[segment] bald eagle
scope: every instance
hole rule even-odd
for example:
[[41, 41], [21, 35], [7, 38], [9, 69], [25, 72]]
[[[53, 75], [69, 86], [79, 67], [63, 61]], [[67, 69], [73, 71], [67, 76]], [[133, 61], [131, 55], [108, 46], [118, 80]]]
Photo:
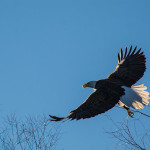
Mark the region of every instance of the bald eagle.
[[64, 119], [70, 119], [72, 120], [77, 119], [75, 120], [90, 118], [105, 112], [112, 108], [117, 104], [126, 109], [129, 116], [132, 117], [134, 113], [128, 108], [140, 109], [144, 108], [143, 105], [148, 105], [149, 101], [149, 92], [145, 91], [147, 88], [144, 84], [134, 85], [144, 74], [146, 67], [145, 62], [146, 64], [146, 59], [141, 49], [141, 47], [138, 51], [136, 46], [133, 50], [132, 47], [132, 45], [129, 50], [128, 52], [126, 46], [124, 54], [122, 49], [120, 49], [120, 55], [118, 52], [118, 64], [114, 72], [112, 73], [105, 79], [100, 80], [96, 81], [91, 81], [83, 85], [83, 88], [87, 87], [95, 89], [94, 90], [94, 92], [78, 107], [75, 110], [71, 111], [69, 115], [61, 118], [59, 117], [48, 115], [50, 116], [52, 121], [60, 121]]

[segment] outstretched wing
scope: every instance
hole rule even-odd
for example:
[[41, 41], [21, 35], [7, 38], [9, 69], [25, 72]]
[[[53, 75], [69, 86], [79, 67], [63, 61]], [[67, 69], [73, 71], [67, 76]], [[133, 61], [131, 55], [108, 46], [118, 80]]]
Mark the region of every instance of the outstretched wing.
[[124, 93], [124, 90], [120, 87], [116, 93], [115, 89], [113, 92], [112, 90], [107, 88], [107, 85], [106, 88], [101, 89], [97, 90], [90, 95], [84, 103], [79, 106], [79, 107], [72, 111], [70, 113], [67, 117], [61, 118], [54, 116], [49, 115], [52, 119], [52, 121], [59, 121], [67, 118], [72, 120], [77, 119], [75, 120], [90, 118], [102, 113], [106, 112], [107, 111], [113, 107], [117, 104], [120, 98]]
[[125, 53], [123, 54], [122, 48], [120, 51], [120, 56], [118, 52], [118, 64], [115, 71], [111, 74], [109, 75], [108, 79], [110, 79], [110, 81], [113, 81], [129, 87], [136, 83], [139, 79], [143, 76], [146, 69], [146, 64], [145, 66], [146, 59], [142, 51], [141, 53], [141, 48], [137, 51], [136, 52], [137, 47], [136, 46], [132, 52], [132, 47], [131, 45], [129, 52], [127, 52], [127, 48], [125, 49]]

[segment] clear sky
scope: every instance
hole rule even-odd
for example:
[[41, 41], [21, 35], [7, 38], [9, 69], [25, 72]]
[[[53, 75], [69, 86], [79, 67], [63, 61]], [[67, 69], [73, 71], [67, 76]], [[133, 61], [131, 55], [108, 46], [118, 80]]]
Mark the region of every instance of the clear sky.
[[[91, 80], [96, 80], [106, 78], [115, 68], [117, 64], [117, 54], [120, 48], [124, 48], [131, 45], [141, 47], [147, 58], [147, 70], [144, 76], [138, 83], [144, 83], [150, 91], [150, 31], [150, 0], [143, 1], [139, 0], [94, 0], [96, 1], [88, 0], [42, 0], [24, 0], [1, 0], [0, 3], [0, 117], [3, 117], [10, 113], [15, 112], [19, 116], [23, 118], [27, 115], [31, 115], [50, 114], [60, 116], [65, 116], [83, 102], [93, 90], [91, 89], [83, 89], [82, 85]], [[109, 115], [117, 122], [127, 117], [126, 111], [116, 108], [114, 108], [106, 113], [90, 119], [77, 121], [68, 121], [61, 124], [62, 133], [57, 150], [109, 150], [117, 149], [121, 150], [122, 146], [116, 146], [116, 140], [111, 138], [105, 131], [113, 128], [111, 121], [106, 117]], [[150, 114], [150, 108], [146, 107], [143, 112]]]

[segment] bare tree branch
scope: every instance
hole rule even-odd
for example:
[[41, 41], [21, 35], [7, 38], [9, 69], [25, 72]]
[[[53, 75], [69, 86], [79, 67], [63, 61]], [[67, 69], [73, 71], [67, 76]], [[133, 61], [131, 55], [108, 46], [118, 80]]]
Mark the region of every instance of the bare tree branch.
[[27, 116], [25, 121], [18, 121], [18, 120], [14, 114], [13, 115], [7, 116], [7, 117], [3, 126], [1, 126], [0, 131], [0, 145], [1, 149], [6, 150], [14, 150], [18, 149], [25, 150], [52, 150], [56, 146], [59, 134], [59, 130], [55, 130], [54, 126], [53, 128], [48, 118], [43, 115], [42, 117], [38, 116], [39, 117], [31, 117], [30, 115], [28, 118]]
[[124, 147], [125, 149], [140, 150], [147, 150], [150, 145], [149, 143], [150, 139], [150, 130], [149, 126], [145, 126], [141, 120], [140, 119], [140, 118], [135, 119], [133, 118], [128, 118], [122, 122], [116, 123], [113, 120], [110, 116], [107, 116], [108, 118], [112, 123], [116, 129], [114, 130], [116, 131], [107, 131], [106, 133], [110, 134], [110, 135], [116, 139], [117, 139], [118, 143]]

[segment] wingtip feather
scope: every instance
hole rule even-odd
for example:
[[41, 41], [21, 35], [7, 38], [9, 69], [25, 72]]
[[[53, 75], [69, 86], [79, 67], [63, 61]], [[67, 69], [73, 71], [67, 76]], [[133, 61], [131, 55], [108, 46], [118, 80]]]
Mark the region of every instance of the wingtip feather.
[[124, 57], [122, 58], [125, 58], [127, 54], [127, 46], [125, 49]]
[[131, 54], [132, 55], [134, 55], [135, 52], [137, 48], [137, 47], [136, 45], [134, 49]]
[[121, 47], [120, 52], [121, 61], [123, 58], [123, 51]]
[[60, 118], [62, 117], [58, 117], [50, 115], [48, 116], [51, 118], [50, 121], [60, 121], [64, 119], [64, 117]]
[[120, 61], [120, 56], [118, 52], [118, 64]]
[[132, 44], [131, 46], [127, 56], [129, 56], [131, 52], [132, 48]]

